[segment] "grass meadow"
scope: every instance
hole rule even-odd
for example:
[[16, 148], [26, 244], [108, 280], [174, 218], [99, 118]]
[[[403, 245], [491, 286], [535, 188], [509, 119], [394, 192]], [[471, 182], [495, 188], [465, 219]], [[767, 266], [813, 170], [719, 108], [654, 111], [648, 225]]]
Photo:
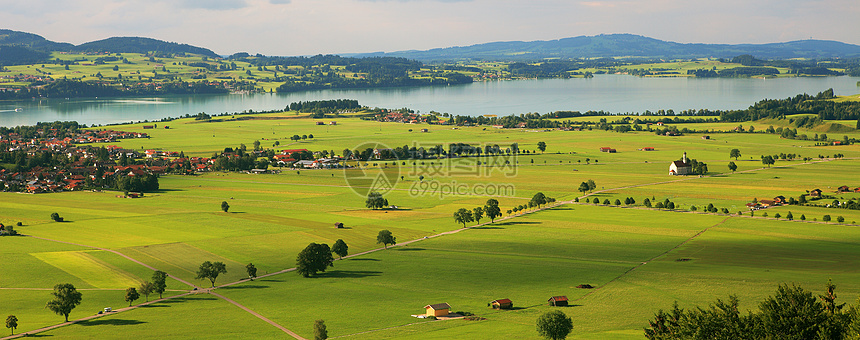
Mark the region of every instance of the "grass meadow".
[[[454, 142], [507, 146], [517, 142], [524, 151], [504, 167], [474, 166], [473, 159], [406, 161], [369, 162], [363, 167], [397, 169], [402, 177], [385, 196], [398, 210], [369, 210], [343, 177], [359, 170], [285, 170], [279, 174], [208, 173], [192, 176], [165, 175], [160, 178], [160, 191], [138, 199], [119, 199], [114, 192], [73, 192], [33, 195], [0, 192], [0, 224], [23, 223], [16, 230], [31, 237], [3, 237], [0, 248], [0, 313], [17, 315], [22, 333], [63, 321], [43, 307], [56, 283], [73, 283], [83, 294], [83, 304], [72, 312], [70, 320], [93, 314], [105, 307], [125, 307], [124, 290], [150, 278], [152, 270], [103, 248], [115, 251], [203, 288], [210, 282], [193, 278], [202, 261], [224, 261], [229, 272], [218, 277], [216, 286], [245, 278], [244, 264], [255, 263], [260, 276], [295, 266], [295, 255], [310, 242], [331, 244], [343, 238], [352, 254], [378, 248], [375, 238], [380, 229], [389, 229], [399, 241], [420, 240], [411, 244], [338, 261], [322, 275], [308, 279], [289, 272], [214, 290], [304, 337], [312, 337], [313, 320], [325, 319], [331, 337], [354, 339], [468, 338], [492, 339], [503, 333], [509, 338], [538, 339], [533, 325], [551, 295], [567, 295], [573, 306], [561, 309], [575, 320], [571, 339], [638, 339], [652, 314], [676, 301], [683, 307], [701, 306], [734, 293], [740, 297], [743, 308], [752, 309], [781, 283], [796, 283], [817, 293], [833, 278], [842, 302], [854, 301], [860, 294], [860, 255], [860, 211], [798, 205], [770, 208], [750, 217], [743, 205], [755, 198], [796, 197], [815, 187], [844, 200], [858, 195], [834, 193], [839, 185], [859, 186], [856, 176], [860, 146], [815, 146], [815, 142], [780, 139], [777, 135], [712, 133], [709, 141], [696, 134], [670, 138], [646, 132], [499, 130], [491, 128], [430, 126], [427, 133], [418, 132], [423, 126], [338, 118], [337, 126], [316, 126], [311, 118], [294, 118], [290, 113], [265, 115], [275, 119], [227, 120], [218, 122], [172, 121], [169, 129], [146, 130], [153, 138], [117, 142], [128, 149], [153, 148], [203, 156], [258, 140], [266, 148], [278, 141], [277, 149], [333, 150], [336, 154], [366, 142], [427, 147]], [[44, 336], [75, 339], [144, 337], [153, 334], [175, 338], [279, 338], [286, 334], [215, 295], [196, 294], [45, 332]], [[451, 218], [454, 211], [483, 205], [490, 196], [476, 193], [446, 194], [430, 191], [416, 195], [413, 189], [427, 182], [474, 185], [505, 184], [516, 189], [496, 196], [503, 213], [540, 192], [566, 202], [580, 196], [579, 184], [591, 178], [598, 186], [591, 199], [637, 199], [634, 207], [567, 203], [548, 210], [516, 215], [489, 225], [439, 237], [423, 238], [463, 227]], [[486, 319], [481, 321], [428, 321], [410, 316], [423, 313], [423, 305], [445, 302]], [[669, 177], [668, 165], [686, 151], [689, 157], [706, 162], [714, 176]], [[758, 156], [794, 152], [815, 161], [779, 161], [769, 169], [761, 164]], [[669, 198], [681, 208], [677, 211], [646, 209], [641, 205], [645, 197], [659, 201]], [[711, 203], [744, 216], [688, 212], [690, 205], [701, 207]], [[514, 301], [515, 310], [494, 311], [486, 303], [505, 297]], [[738, 173], [728, 171], [730, 149], [741, 149]], [[171, 278], [166, 296], [193, 289]], [[315, 138], [297, 142], [288, 140], [291, 135], [313, 134]], [[141, 124], [112, 127], [129, 131], [143, 131]], [[770, 218], [791, 211], [796, 221]], [[547, 142], [547, 151], [531, 153], [540, 141]], [[432, 166], [443, 170], [432, 174], [415, 171]], [[67, 222], [51, 222], [52, 212], [58, 212]], [[818, 159], [836, 153], [845, 154], [845, 159]], [[600, 153], [603, 146], [617, 148], [618, 153]], [[221, 201], [230, 203], [229, 213], [220, 212]], [[820, 223], [825, 213], [833, 216], [833, 223]], [[595, 285], [595, 289], [575, 288], [581, 284]], [[845, 216], [846, 223], [835, 223], [836, 216]], [[657, 151], [637, 151], [647, 145]]]

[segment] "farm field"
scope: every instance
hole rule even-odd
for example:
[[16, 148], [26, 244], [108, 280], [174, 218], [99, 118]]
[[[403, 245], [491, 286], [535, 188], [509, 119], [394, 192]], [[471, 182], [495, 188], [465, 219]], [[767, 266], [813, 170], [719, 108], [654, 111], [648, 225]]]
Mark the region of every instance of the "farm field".
[[[324, 319], [331, 337], [353, 339], [467, 338], [492, 340], [502, 333], [512, 338], [539, 339], [533, 325], [538, 315], [555, 308], [545, 305], [550, 296], [566, 295], [573, 306], [560, 309], [574, 319], [573, 339], [640, 339], [649, 318], [659, 309], [669, 309], [675, 300], [683, 307], [701, 306], [734, 293], [744, 309], [753, 309], [781, 283], [796, 283], [819, 294], [829, 278], [838, 286], [840, 302], [853, 302], [860, 294], [860, 225], [859, 210], [806, 206], [783, 206], [759, 210], [751, 218], [744, 204], [781, 195], [795, 198], [815, 188], [842, 200], [860, 198], [860, 194], [834, 192], [838, 186], [860, 187], [855, 171], [860, 167], [860, 146], [816, 146], [814, 141], [788, 140], [772, 134], [712, 133], [707, 141], [699, 133], [670, 138], [649, 132], [561, 131], [435, 126], [372, 122], [349, 117], [337, 118], [337, 125], [316, 126], [313, 119], [288, 113], [259, 115], [260, 119], [202, 122], [186, 119], [169, 122], [170, 129], [147, 129], [150, 139], [130, 139], [115, 143], [125, 148], [181, 151], [190, 156], [205, 156], [259, 140], [264, 148], [330, 150], [337, 154], [368, 142], [428, 147], [456, 142], [507, 147], [514, 142], [528, 152], [511, 158], [506, 166], [476, 165], [473, 158], [368, 162], [363, 168], [397, 170], [400, 175], [385, 198], [399, 209], [370, 210], [343, 178], [362, 170], [282, 170], [279, 174], [207, 173], [192, 176], [164, 175], [159, 179], [160, 190], [138, 199], [120, 199], [115, 192], [68, 192], [52, 194], [0, 193], [0, 221], [29, 237], [1, 237], [0, 313], [15, 314], [20, 319], [16, 334], [60, 323], [63, 319], [44, 308], [53, 284], [69, 282], [83, 292], [83, 303], [70, 314], [70, 321], [91, 315], [105, 307], [125, 307], [124, 290], [150, 279], [153, 267], [170, 273], [166, 297], [196, 289], [200, 292], [40, 333], [65, 339], [142, 337], [156, 333], [175, 338], [284, 338], [290, 335], [223, 298], [233, 301], [304, 338], [313, 338], [313, 320]], [[216, 286], [247, 279], [244, 266], [253, 262], [261, 276], [295, 267], [295, 255], [311, 242], [332, 244], [340, 238], [348, 244], [350, 254], [379, 249], [375, 236], [386, 228], [401, 242], [415, 242], [340, 260], [318, 277], [304, 279], [292, 271], [209, 290], [209, 281], [194, 279], [202, 261], [222, 261], [228, 272], [217, 277]], [[439, 236], [463, 228], [451, 217], [454, 210], [484, 205], [488, 198], [498, 199], [504, 218], [494, 223]], [[458, 183], [470, 188], [491, 183], [516, 188], [496, 195], [414, 190], [424, 183]], [[423, 305], [448, 302], [455, 311], [469, 312], [486, 319], [431, 321], [410, 316], [424, 313]], [[709, 176], [668, 176], [668, 165], [683, 154], [708, 164]], [[598, 185], [588, 199], [636, 199], [634, 206], [576, 203], [580, 183], [591, 179]], [[527, 202], [539, 191], [561, 203], [545, 210], [508, 214], [507, 210]], [[761, 164], [759, 156], [793, 152], [813, 161], [778, 161], [770, 168]], [[511, 298], [516, 309], [501, 312], [486, 307], [490, 300]], [[643, 199], [676, 202], [676, 210], [643, 208]], [[710, 203], [732, 214], [689, 212], [689, 206], [703, 207]], [[728, 171], [729, 150], [739, 148], [738, 172]], [[117, 130], [143, 131], [142, 124], [110, 127]], [[294, 143], [288, 137], [312, 133], [314, 137]], [[48, 216], [55, 211], [67, 222], [52, 222]], [[756, 122], [756, 131], [781, 122]], [[795, 221], [771, 218], [793, 212]], [[229, 201], [229, 213], [220, 211], [220, 202]], [[432, 174], [421, 171], [429, 166], [443, 169]], [[618, 153], [599, 152], [600, 147], [614, 147]], [[537, 142], [547, 143], [546, 152], [537, 151]], [[823, 215], [833, 215], [833, 222], [822, 223]], [[843, 135], [860, 137], [856, 130]]]

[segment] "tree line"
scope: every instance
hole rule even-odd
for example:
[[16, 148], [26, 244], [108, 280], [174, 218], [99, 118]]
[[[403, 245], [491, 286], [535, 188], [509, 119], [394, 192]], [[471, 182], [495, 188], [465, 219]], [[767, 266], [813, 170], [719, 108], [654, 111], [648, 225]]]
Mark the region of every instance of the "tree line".
[[739, 306], [740, 300], [734, 295], [729, 296], [727, 300], [718, 299], [706, 307], [680, 308], [676, 302], [668, 311], [659, 310], [649, 322], [644, 330], [645, 338], [653, 340], [691, 339], [852, 339], [860, 337], [860, 309], [856, 306], [837, 303], [836, 286], [829, 280], [823, 294], [816, 295], [794, 284], [780, 284], [775, 293], [758, 303], [758, 308], [744, 313]]

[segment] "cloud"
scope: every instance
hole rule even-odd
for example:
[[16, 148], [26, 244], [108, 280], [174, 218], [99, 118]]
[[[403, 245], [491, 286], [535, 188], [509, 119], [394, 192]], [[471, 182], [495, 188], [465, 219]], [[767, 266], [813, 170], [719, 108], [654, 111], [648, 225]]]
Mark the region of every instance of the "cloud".
[[198, 9], [221, 10], [231, 10], [235, 9], [244, 8], [248, 6], [245, 0], [208, 0], [204, 1], [192, 0], [182, 0], [177, 2], [178, 5], [183, 8]]
[[612, 3], [605, 2], [599, 1], [586, 1], [584, 2], [580, 2], [579, 4], [587, 7], [600, 8], [602, 7], [607, 8], [612, 8], [616, 7], [616, 5]]
[[283, 4], [287, 4], [291, 3], [291, 0], [270, 0], [269, 2], [272, 4], [279, 5]]

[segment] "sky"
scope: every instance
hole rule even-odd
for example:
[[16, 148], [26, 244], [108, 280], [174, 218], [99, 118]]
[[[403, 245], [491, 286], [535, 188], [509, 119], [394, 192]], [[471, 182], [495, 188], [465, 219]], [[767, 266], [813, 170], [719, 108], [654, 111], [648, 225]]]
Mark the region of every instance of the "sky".
[[76, 44], [118, 36], [140, 36], [204, 47], [222, 55], [243, 52], [276, 56], [403, 51], [478, 44], [488, 42], [549, 40], [586, 35], [628, 33], [682, 43], [768, 43], [810, 39], [833, 40], [860, 45], [860, 7], [855, 0], [808, 1], [804, 0], [512, 0], [29, 0], [0, 0], [0, 27], [38, 34], [50, 40]]

